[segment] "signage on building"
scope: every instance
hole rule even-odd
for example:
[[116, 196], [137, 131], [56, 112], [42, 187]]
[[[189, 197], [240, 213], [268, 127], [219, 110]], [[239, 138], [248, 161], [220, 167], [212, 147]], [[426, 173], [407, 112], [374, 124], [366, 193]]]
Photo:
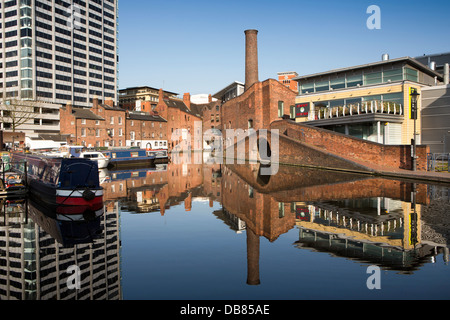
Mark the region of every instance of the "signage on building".
[[297, 207], [296, 210], [296, 219], [303, 221], [310, 222], [311, 222], [311, 215], [309, 209], [310, 208], [301, 207]]
[[303, 117], [308, 117], [310, 109], [310, 103], [300, 103], [302, 104], [297, 104], [295, 109], [296, 117], [296, 118]]

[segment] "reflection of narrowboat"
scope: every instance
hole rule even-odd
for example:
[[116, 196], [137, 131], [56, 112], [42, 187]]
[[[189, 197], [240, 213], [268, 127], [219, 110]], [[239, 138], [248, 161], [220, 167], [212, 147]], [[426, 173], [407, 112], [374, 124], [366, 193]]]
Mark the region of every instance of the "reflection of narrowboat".
[[155, 155], [150, 156], [145, 149], [125, 149], [121, 150], [111, 150], [102, 152], [110, 159], [108, 169], [117, 168], [125, 166], [145, 166], [150, 167], [154, 166], [155, 162]]
[[13, 153], [14, 172], [25, 173], [25, 162], [30, 195], [33, 199], [42, 204], [55, 211], [58, 219], [73, 221], [92, 219], [103, 214], [103, 189], [99, 183], [98, 167], [97, 162], [86, 159], [74, 158], [54, 158], [42, 156]]
[[100, 216], [94, 219], [77, 221], [67, 221], [55, 219], [56, 213], [49, 211], [49, 209], [33, 201], [28, 201], [28, 210], [27, 210], [29, 217], [51, 236], [55, 240], [66, 247], [70, 247], [74, 245], [81, 244], [91, 243], [96, 239], [103, 234], [103, 229], [101, 223], [101, 218]]

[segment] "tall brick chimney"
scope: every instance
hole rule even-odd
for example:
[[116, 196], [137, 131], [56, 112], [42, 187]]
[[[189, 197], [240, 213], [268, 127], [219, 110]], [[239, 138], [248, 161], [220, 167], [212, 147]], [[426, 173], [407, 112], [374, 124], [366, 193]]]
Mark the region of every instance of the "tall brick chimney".
[[183, 101], [186, 106], [187, 106], [190, 111], [191, 107], [190, 93], [185, 93], [183, 97]]
[[258, 68], [258, 58], [257, 37], [258, 31], [253, 29], [245, 31], [246, 41], [246, 55], [245, 60], [246, 58], [245, 69], [245, 91], [249, 88], [255, 83], [259, 81]]

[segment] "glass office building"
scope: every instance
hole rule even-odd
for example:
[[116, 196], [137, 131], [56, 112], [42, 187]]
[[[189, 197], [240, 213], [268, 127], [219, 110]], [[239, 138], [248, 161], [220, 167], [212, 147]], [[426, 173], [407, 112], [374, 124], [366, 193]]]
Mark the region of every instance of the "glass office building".
[[[388, 58], [369, 64], [339, 69], [293, 78], [298, 84], [299, 93], [296, 99], [295, 121], [300, 122], [360, 138], [374, 142], [393, 145], [410, 144], [414, 136], [414, 125], [416, 125], [416, 137], [419, 144], [421, 140], [421, 121], [420, 117], [414, 122], [410, 95], [413, 89], [420, 93], [422, 88], [435, 86], [443, 82], [443, 76], [434, 70], [410, 57], [393, 59]], [[299, 112], [300, 107], [308, 112]], [[419, 101], [419, 115], [421, 106]]]
[[0, 96], [3, 100], [14, 99], [33, 100], [62, 105], [70, 103], [75, 106], [86, 107], [91, 106], [93, 98], [97, 96], [100, 100], [111, 99], [117, 102], [118, 62], [117, 44], [118, 34], [118, 0], [1, 0], [0, 5], [1, 24], [0, 59]]

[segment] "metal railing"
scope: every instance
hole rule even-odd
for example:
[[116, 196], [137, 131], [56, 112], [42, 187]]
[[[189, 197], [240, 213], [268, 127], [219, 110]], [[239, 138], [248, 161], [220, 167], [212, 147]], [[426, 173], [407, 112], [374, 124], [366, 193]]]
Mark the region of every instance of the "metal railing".
[[437, 172], [449, 172], [450, 174], [450, 153], [431, 153], [427, 155], [427, 167], [428, 171]]
[[393, 102], [374, 100], [370, 101], [359, 103], [340, 106], [330, 107], [320, 109], [315, 111], [313, 115], [314, 118], [319, 120], [324, 119], [328, 119], [336, 117], [346, 117], [355, 115], [368, 114], [373, 114], [377, 113], [384, 114], [398, 115], [402, 116], [404, 114], [403, 105]]

